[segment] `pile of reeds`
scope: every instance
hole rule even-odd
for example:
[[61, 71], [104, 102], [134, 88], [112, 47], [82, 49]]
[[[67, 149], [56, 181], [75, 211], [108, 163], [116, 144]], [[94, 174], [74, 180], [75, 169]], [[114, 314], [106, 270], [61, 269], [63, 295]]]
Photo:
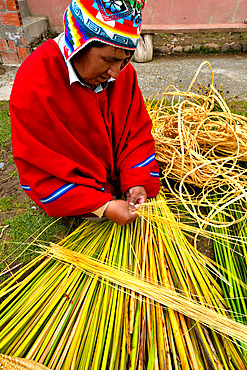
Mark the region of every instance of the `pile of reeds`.
[[[246, 194], [245, 189], [246, 171], [243, 163], [247, 160], [246, 120], [242, 117], [232, 114], [222, 97], [212, 84], [209, 89], [200, 86], [200, 92], [192, 90], [199, 73], [199, 69], [186, 93], [166, 90], [163, 101], [150, 103], [149, 111], [154, 123], [153, 130], [156, 154], [170, 198], [166, 198], [163, 191], [154, 199], [150, 200], [138, 210], [139, 218], [131, 225], [119, 226], [109, 221], [98, 223], [85, 221], [58, 245], [42, 245], [43, 253], [6, 281], [0, 285], [0, 367], [4, 369], [52, 369], [56, 370], [105, 369], [143, 369], [194, 370], [206, 369], [243, 370], [247, 368], [246, 348], [247, 344], [246, 279]], [[198, 251], [195, 243], [198, 233], [212, 240], [215, 248], [216, 262], [210, 260]], [[169, 95], [172, 104], [167, 104], [165, 99]], [[175, 188], [171, 185], [171, 180], [178, 184]]]
[[[143, 208], [144, 216], [139, 218], [132, 225], [118, 226], [110, 222], [97, 223], [86, 221], [58, 245], [52, 245], [44, 250], [45, 254], [40, 256], [2, 286], [0, 294], [2, 301], [0, 308], [0, 352], [10, 356], [21, 357], [43, 364], [51, 369], [187, 369], [245, 369], [247, 365], [243, 350], [247, 344], [247, 335], [246, 326], [241, 323], [241, 318], [228, 311], [229, 305], [213, 276], [209, 273], [210, 262], [191, 245], [182, 233], [179, 222], [167, 206], [161, 194], [156, 200], [151, 200]], [[21, 277], [31, 266], [34, 270], [23, 281]], [[161, 223], [159, 216], [164, 216]]]
[[[245, 163], [247, 159], [247, 118], [231, 112], [220, 92], [214, 86], [214, 76], [212, 70], [212, 81], [208, 89], [201, 85], [198, 76], [203, 66], [207, 65], [212, 69], [208, 62], [203, 62], [199, 68], [187, 91], [183, 92], [169, 86], [163, 95], [163, 100], [159, 101], [148, 102], [147, 107], [153, 122], [153, 135], [155, 139], [155, 153], [165, 184], [174, 195], [179, 198], [189, 213], [201, 224], [210, 224], [220, 210], [228, 212], [228, 208], [236, 201], [242, 201], [242, 208], [246, 210], [247, 193], [246, 188], [247, 172]], [[188, 184], [200, 189], [200, 196], [196, 197], [195, 192], [188, 188]], [[217, 198], [217, 204], [209, 203], [215, 193], [220, 194]], [[204, 206], [211, 210], [206, 217], [201, 210]], [[178, 184], [175, 190], [170, 184], [171, 179]], [[237, 221], [232, 214], [229, 223]], [[199, 87], [194, 88], [195, 82], [199, 82]], [[241, 216], [246, 217], [246, 212]]]

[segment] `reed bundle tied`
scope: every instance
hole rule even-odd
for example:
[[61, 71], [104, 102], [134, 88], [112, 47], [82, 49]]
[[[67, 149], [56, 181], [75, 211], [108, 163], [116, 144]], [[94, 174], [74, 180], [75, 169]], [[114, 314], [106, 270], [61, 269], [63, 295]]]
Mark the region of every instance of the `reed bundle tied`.
[[[163, 96], [163, 100], [156, 102], [147, 103], [147, 108], [153, 122], [153, 134], [155, 141], [155, 153], [164, 180], [169, 184], [169, 178], [180, 184], [177, 194], [184, 203], [196, 203], [185, 189], [187, 184], [200, 188], [202, 197], [200, 201], [204, 206], [212, 206], [209, 200], [209, 194], [215, 193], [228, 194], [228, 198], [223, 200], [222, 204], [234, 199], [241, 199], [245, 204], [247, 199], [246, 185], [247, 174], [244, 162], [247, 162], [247, 118], [232, 113], [220, 93], [214, 86], [214, 77], [212, 69], [208, 62], [203, 62], [199, 68], [187, 91], [183, 92], [168, 87]], [[203, 86], [197, 78], [204, 64], [209, 65], [212, 72], [212, 81], [209, 89]], [[195, 92], [194, 83], [199, 81], [199, 87]]]
[[30, 360], [9, 356], [3, 355], [5, 354], [0, 354], [0, 369], [7, 370], [49, 370], [49, 368], [43, 365]]

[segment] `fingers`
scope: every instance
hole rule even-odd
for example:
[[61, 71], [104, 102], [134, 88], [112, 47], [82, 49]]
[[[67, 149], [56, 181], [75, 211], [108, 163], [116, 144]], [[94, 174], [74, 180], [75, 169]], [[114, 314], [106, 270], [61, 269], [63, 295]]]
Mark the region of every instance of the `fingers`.
[[139, 207], [139, 205], [137, 204], [132, 203], [134, 202], [130, 202], [128, 203], [129, 207], [129, 212], [133, 212], [132, 213], [136, 211]]
[[147, 195], [144, 186], [136, 186], [129, 189], [126, 193], [126, 201], [122, 200], [112, 200], [108, 205], [104, 213], [106, 217], [119, 225], [129, 224], [135, 220], [138, 216], [136, 212], [139, 207], [139, 205], [145, 203], [147, 199]]
[[134, 211], [136, 209], [130, 209], [129, 205], [126, 201], [122, 200], [112, 200], [108, 205], [104, 213], [105, 216], [112, 221], [120, 225], [128, 224], [134, 221], [138, 216]]
[[147, 198], [147, 195], [144, 187], [142, 186], [137, 186], [129, 189], [126, 193], [126, 197], [128, 202], [130, 206], [137, 206], [138, 209], [138, 204], [142, 204], [146, 202]]

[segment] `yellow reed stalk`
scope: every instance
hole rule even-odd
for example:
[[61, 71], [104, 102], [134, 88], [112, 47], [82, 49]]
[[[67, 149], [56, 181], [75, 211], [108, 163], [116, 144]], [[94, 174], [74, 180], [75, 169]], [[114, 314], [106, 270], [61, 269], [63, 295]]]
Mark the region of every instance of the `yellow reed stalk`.
[[157, 325], [158, 330], [157, 331], [158, 345], [158, 349], [159, 361], [161, 365], [161, 368], [164, 368], [168, 370], [172, 370], [171, 352], [170, 352], [168, 336], [165, 324], [165, 320], [164, 315], [161, 304], [157, 304], [157, 321], [160, 325]]

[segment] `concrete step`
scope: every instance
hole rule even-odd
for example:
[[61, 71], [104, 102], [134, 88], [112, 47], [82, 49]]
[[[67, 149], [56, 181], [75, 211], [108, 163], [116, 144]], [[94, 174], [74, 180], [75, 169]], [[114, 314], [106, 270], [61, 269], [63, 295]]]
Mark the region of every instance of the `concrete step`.
[[20, 11], [22, 18], [28, 17], [30, 16], [28, 7], [27, 2], [26, 0], [19, 0], [18, 2]]
[[47, 18], [45, 17], [37, 17], [29, 16], [23, 18], [23, 27], [22, 25], [24, 36], [27, 46], [31, 46], [33, 44], [38, 42], [47, 36], [48, 32], [49, 32], [49, 23]]

